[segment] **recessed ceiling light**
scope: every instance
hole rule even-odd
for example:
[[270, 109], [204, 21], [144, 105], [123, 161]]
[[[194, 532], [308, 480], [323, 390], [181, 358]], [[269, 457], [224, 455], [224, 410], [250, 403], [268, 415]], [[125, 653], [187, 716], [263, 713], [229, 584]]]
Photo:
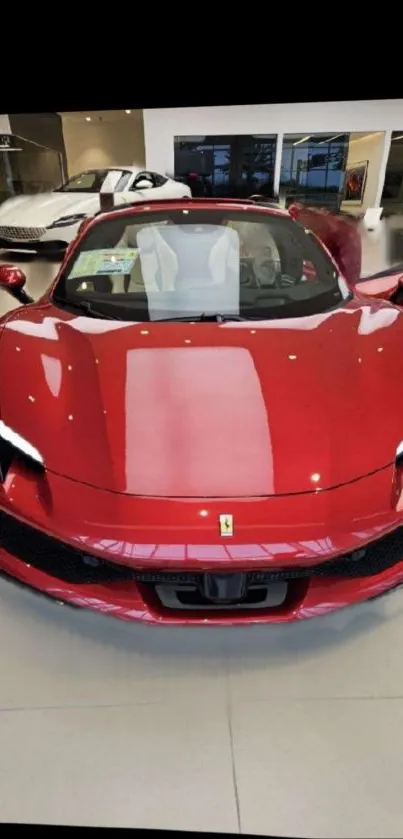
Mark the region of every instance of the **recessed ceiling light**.
[[91, 117], [89, 116], [88, 116], [85, 118], [87, 122], [90, 122], [91, 121]]
[[130, 113], [131, 115], [131, 111], [132, 110], [129, 109], [125, 110], [125, 113], [129, 115]]

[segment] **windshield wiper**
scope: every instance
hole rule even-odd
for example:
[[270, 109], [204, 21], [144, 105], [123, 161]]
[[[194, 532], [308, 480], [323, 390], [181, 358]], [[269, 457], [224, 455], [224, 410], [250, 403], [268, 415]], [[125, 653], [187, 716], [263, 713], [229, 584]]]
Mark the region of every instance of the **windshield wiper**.
[[84, 300], [69, 300], [71, 299], [64, 300], [54, 297], [54, 301], [59, 304], [64, 305], [70, 306], [77, 309], [84, 310], [89, 317], [93, 317], [101, 319], [116, 320], [122, 320], [118, 316], [110, 315], [95, 308], [93, 306], [91, 302]]
[[251, 319], [246, 317], [228, 314], [214, 313], [212, 314], [202, 313], [197, 315], [185, 316], [176, 316], [165, 318], [154, 319], [153, 322], [158, 322], [162, 323], [169, 322], [211, 322], [224, 323], [230, 321], [243, 322]]

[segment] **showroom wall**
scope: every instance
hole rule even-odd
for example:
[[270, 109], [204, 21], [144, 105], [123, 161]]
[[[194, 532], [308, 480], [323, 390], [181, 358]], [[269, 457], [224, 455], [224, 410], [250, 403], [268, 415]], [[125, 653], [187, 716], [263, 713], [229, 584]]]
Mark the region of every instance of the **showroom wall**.
[[121, 112], [109, 111], [110, 112], [70, 113], [62, 113], [62, 118], [64, 139], [66, 150], [68, 174], [71, 176], [89, 168], [100, 168], [112, 166], [131, 165], [145, 166], [145, 160], [143, 118], [142, 111]]
[[340, 208], [347, 211], [353, 215], [360, 215], [369, 207], [376, 206], [378, 191], [380, 166], [381, 168], [385, 144], [385, 132], [374, 132], [367, 134], [350, 135], [347, 159], [347, 169], [363, 163], [367, 162], [367, 173], [362, 203], [354, 205], [354, 202], [343, 201]]
[[345, 102], [326, 102], [210, 107], [196, 108], [155, 109], [143, 110], [146, 166], [161, 172], [174, 172], [174, 136], [191, 137], [196, 135], [277, 134], [279, 138], [278, 149], [280, 154], [282, 134], [289, 133], [313, 134], [317, 133], [364, 132], [385, 131], [385, 141], [376, 200], [380, 200], [390, 141], [390, 132], [402, 125], [403, 99], [389, 100], [369, 100]]
[[10, 125], [9, 118], [8, 114], [0, 114], [0, 134], [9, 134], [10, 132]]

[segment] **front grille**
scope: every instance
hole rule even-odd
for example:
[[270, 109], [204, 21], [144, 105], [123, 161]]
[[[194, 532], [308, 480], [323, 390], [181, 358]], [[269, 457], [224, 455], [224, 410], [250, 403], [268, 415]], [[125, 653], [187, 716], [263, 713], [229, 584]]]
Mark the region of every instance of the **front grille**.
[[46, 231], [46, 227], [39, 227], [35, 228], [3, 226], [4, 227], [0, 227], [0, 237], [9, 241], [15, 242], [20, 241], [34, 242], [39, 240], [43, 236]]
[[[26, 563], [58, 579], [75, 584], [102, 583], [133, 580], [154, 585], [196, 585], [202, 576], [201, 572], [152, 570], [148, 571], [137, 571], [126, 566], [101, 559], [63, 543], [17, 520], [0, 510], [0, 544], [7, 552]], [[378, 574], [403, 560], [403, 526], [361, 549], [340, 557], [307, 568], [297, 567], [254, 570], [247, 573], [248, 586], [321, 577], [351, 577], [355, 578], [368, 577]]]
[[248, 610], [248, 611], [277, 608], [284, 604], [288, 594], [288, 582], [283, 581], [264, 585], [250, 585], [241, 600], [221, 601], [215, 602], [206, 598], [199, 585], [157, 585], [153, 587], [156, 595], [165, 608], [177, 611], [197, 610], [201, 611], [210, 610], [217, 611]]

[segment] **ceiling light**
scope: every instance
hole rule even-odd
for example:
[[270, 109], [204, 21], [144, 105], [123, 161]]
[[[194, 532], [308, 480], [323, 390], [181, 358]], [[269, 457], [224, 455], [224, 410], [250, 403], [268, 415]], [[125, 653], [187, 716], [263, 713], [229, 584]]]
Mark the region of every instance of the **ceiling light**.
[[338, 134], [329, 138], [318, 143], [318, 145], [326, 144], [330, 143], [336, 139], [340, 137], [345, 136], [344, 134]]
[[131, 111], [132, 110], [129, 109], [125, 110], [125, 113], [129, 115], [130, 113], [131, 115]]
[[307, 136], [293, 143], [293, 146], [296, 146], [305, 142], [311, 138], [311, 135], [307, 135]]
[[392, 138], [392, 141], [394, 141], [398, 140], [403, 139], [403, 134], [397, 136]]
[[91, 117], [89, 116], [88, 116], [85, 118], [87, 122], [90, 122], [91, 121]]

